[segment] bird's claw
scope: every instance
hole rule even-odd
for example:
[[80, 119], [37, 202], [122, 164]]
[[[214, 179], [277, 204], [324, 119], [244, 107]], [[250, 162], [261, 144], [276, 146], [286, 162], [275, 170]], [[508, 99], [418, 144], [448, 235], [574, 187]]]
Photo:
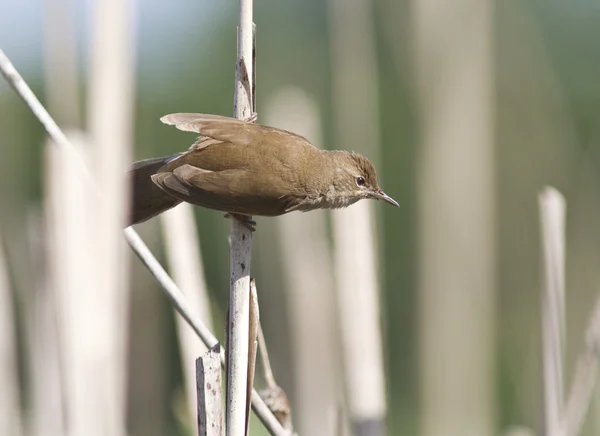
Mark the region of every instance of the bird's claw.
[[258, 115], [256, 112], [252, 112], [252, 114], [247, 118], [243, 121], [250, 123], [254, 123], [257, 119]]
[[232, 213], [226, 213], [223, 217], [230, 219], [235, 219], [239, 221], [245, 227], [253, 233], [256, 229], [257, 222], [254, 220], [249, 216], [240, 214]]

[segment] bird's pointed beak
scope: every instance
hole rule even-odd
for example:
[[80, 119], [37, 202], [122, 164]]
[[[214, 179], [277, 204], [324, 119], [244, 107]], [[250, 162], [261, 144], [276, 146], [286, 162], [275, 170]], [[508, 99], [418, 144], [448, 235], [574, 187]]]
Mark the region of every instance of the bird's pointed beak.
[[399, 203], [392, 198], [386, 194], [381, 190], [372, 193], [372, 198], [379, 200], [382, 200], [394, 206], [399, 207]]

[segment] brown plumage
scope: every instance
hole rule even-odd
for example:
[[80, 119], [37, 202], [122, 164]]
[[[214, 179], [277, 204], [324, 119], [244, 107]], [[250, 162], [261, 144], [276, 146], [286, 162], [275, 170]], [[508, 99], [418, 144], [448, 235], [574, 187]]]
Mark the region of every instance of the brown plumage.
[[358, 154], [341, 151], [321, 151], [304, 138], [287, 131], [222, 116], [184, 113], [167, 115], [160, 120], [181, 130], [202, 134], [188, 151], [164, 158], [150, 159], [134, 163], [128, 173], [133, 189], [133, 203], [129, 224], [142, 222], [173, 207], [182, 201], [209, 208], [239, 215], [275, 216], [296, 210], [305, 211], [321, 208], [333, 208], [346, 207], [363, 198], [380, 199], [397, 206], [398, 204], [379, 188], [374, 167], [368, 159]]

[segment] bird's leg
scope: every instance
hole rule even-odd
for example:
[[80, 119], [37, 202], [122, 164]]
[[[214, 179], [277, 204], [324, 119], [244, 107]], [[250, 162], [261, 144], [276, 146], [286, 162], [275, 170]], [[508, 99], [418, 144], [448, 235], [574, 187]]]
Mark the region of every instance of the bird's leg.
[[244, 121], [249, 123], [253, 123], [257, 120], [258, 114], [256, 112], [252, 112], [252, 113], [248, 118], [244, 119]]
[[232, 213], [226, 213], [223, 217], [230, 219], [235, 219], [237, 220], [248, 229], [253, 232], [256, 230], [256, 226], [257, 224], [255, 220], [254, 220], [249, 216], [240, 214]]

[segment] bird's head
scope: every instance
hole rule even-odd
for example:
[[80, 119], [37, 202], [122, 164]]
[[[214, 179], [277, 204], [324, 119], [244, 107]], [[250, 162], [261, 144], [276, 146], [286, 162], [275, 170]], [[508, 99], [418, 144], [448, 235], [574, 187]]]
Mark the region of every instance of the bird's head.
[[385, 193], [378, 185], [376, 172], [374, 167], [370, 161], [365, 157], [355, 152], [333, 152], [337, 154], [336, 159], [336, 166], [334, 171], [332, 188], [330, 192], [332, 199], [333, 207], [344, 207], [354, 203], [362, 199], [371, 199], [382, 200], [397, 207], [400, 205], [397, 202]]

